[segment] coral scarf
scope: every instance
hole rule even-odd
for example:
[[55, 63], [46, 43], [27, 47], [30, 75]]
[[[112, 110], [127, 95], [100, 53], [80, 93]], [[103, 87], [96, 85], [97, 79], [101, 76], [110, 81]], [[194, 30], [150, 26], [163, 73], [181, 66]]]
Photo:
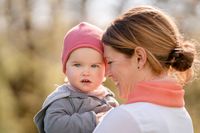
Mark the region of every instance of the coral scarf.
[[181, 85], [173, 81], [169, 80], [165, 80], [161, 81], [157, 81], [141, 82], [136, 85], [128, 97], [128, 99], [127, 104], [131, 103], [140, 102], [147, 102], [156, 104], [164, 106], [175, 107], [183, 107], [185, 103], [184, 100], [184, 91]]

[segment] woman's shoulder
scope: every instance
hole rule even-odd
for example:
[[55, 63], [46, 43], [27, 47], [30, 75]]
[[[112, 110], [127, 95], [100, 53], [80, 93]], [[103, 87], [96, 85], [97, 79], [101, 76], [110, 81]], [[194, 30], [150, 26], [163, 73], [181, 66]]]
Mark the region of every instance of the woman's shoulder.
[[143, 114], [149, 115], [148, 111], [153, 110], [159, 107], [155, 107], [158, 106], [150, 103], [142, 102], [137, 102], [139, 103], [127, 104], [123, 104], [113, 109], [113, 110], [108, 113], [111, 115], [113, 116], [111, 117], [115, 117], [115, 115], [119, 116], [121, 117], [117, 117], [115, 118], [119, 118], [122, 119], [120, 118], [134, 119], [136, 120], [138, 116], [138, 115], [142, 114], [145, 115]]
[[[134, 103], [120, 106], [120, 110], [127, 114], [130, 117], [135, 121], [136, 121], [141, 130], [145, 130], [149, 129], [145, 127], [150, 127], [155, 131], [159, 131], [159, 130], [163, 131], [167, 131], [168, 128], [170, 128], [166, 126], [170, 124], [177, 125], [179, 123], [184, 123], [182, 127], [187, 129], [188, 125], [190, 129], [191, 121], [191, 119], [187, 111], [184, 107], [171, 107], [163, 106], [146, 102], [136, 102], [138, 103]], [[173, 127], [169, 127], [172, 128], [173, 130]], [[176, 130], [179, 131], [179, 129]]]
[[163, 122], [167, 119], [171, 123], [175, 116], [176, 117], [180, 116], [180, 113], [183, 112], [184, 108], [175, 108], [165, 107], [145, 102], [136, 102], [138, 103], [127, 104], [121, 105], [115, 108], [108, 112], [106, 116], [104, 117], [102, 122], [96, 128], [94, 133], [100, 133], [105, 132], [103, 133], [116, 132], [114, 133], [129, 132], [135, 131], [139, 133], [150, 130], [151, 129], [156, 132], [159, 131], [165, 131], [167, 128]]
[[127, 132], [137, 131], [135, 132], [139, 133], [141, 132], [140, 128], [138, 124], [130, 114], [124, 109], [123, 105], [117, 106], [119, 107], [114, 108], [107, 113], [103, 119], [97, 126], [94, 132], [92, 133], [108, 133], [112, 132], [116, 133]]

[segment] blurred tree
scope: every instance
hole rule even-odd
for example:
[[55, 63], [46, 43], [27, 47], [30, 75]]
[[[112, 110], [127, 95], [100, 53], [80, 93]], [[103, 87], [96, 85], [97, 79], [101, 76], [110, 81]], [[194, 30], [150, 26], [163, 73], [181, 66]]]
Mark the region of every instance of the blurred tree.
[[[40, 91], [40, 96], [42, 96], [42, 90], [43, 86], [42, 81], [43, 81], [42, 74], [37, 70], [39, 66], [37, 66], [36, 61], [37, 53], [37, 49], [32, 37], [32, 33], [33, 29], [31, 21], [31, 10], [32, 0], [22, 0], [18, 1], [6, 0], [5, 3], [5, 13], [7, 20], [7, 38], [10, 49], [7, 52], [11, 54], [10, 59], [12, 62], [8, 68], [4, 66], [3, 70], [5, 74], [3, 78], [5, 78], [13, 101], [15, 101], [14, 104], [13, 114], [16, 119], [19, 128], [16, 132], [22, 133], [31, 132], [36, 132], [36, 131], [32, 123], [32, 114], [35, 113], [34, 108], [35, 103], [36, 99], [41, 98], [34, 94], [38, 88]], [[12, 73], [8, 72], [12, 69]], [[11, 122], [12, 120], [6, 120]]]

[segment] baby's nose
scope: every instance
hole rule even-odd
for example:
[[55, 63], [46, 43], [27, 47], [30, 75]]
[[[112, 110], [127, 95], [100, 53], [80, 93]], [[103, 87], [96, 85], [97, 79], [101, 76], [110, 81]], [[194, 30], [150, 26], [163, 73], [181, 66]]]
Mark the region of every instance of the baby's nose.
[[86, 76], [90, 74], [90, 69], [86, 67], [86, 69], [85, 67], [82, 73], [83, 76]]

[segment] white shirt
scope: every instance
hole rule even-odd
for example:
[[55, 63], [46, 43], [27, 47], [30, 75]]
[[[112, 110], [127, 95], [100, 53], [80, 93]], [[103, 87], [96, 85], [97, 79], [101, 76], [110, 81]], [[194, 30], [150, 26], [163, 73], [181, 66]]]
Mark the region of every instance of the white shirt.
[[100, 123], [98, 124], [93, 133], [191, 133], [195, 132], [193, 130], [192, 121], [187, 111], [184, 107], [179, 108], [162, 106], [150, 103], [142, 102], [139, 102], [135, 103], [124, 105], [119, 106], [115, 108], [108, 112], [108, 113]]

